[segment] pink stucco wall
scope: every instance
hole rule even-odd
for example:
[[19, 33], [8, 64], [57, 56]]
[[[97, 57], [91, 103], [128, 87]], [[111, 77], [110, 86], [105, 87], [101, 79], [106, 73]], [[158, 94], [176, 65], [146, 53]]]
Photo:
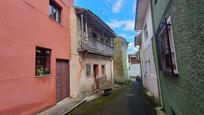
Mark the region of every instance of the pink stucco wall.
[[[48, 10], [49, 0], [2, 0], [0, 6], [0, 63], [1, 67], [0, 72], [0, 115], [28, 114], [37, 112], [55, 104], [56, 102], [56, 98], [55, 77], [56, 59], [63, 59], [70, 60], [70, 46], [69, 19], [69, 6], [73, 4], [73, 0], [56, 0], [56, 2], [63, 7], [62, 12], [62, 21], [61, 25], [57, 23], [53, 20], [49, 18], [48, 14]], [[51, 60], [51, 73], [48, 77], [40, 78], [36, 78], [35, 73], [35, 50], [36, 46], [39, 46], [52, 49]]]

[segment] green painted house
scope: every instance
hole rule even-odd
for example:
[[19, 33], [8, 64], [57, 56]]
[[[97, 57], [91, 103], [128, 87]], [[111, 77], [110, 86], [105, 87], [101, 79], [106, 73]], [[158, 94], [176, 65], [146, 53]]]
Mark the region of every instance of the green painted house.
[[154, 36], [152, 40], [153, 42], [154, 55], [155, 59], [157, 73], [159, 77], [160, 86], [162, 98], [162, 105], [165, 111], [169, 115], [204, 115], [204, 0], [151, 0], [151, 4]]
[[113, 60], [114, 72], [114, 82], [117, 83], [125, 83], [125, 82], [128, 78], [128, 57], [127, 52], [128, 42], [124, 39], [126, 38], [119, 37], [117, 38], [115, 38], [114, 41], [114, 56]]

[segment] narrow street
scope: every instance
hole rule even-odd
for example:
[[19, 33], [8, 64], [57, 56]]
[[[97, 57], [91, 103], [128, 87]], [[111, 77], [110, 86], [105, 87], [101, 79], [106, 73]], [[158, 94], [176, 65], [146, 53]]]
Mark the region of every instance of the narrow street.
[[0, 73], [0, 115], [204, 115], [204, 26], [204, 0], [1, 0], [0, 9], [0, 62], [1, 68]]
[[153, 107], [148, 100], [146, 94], [145, 96], [144, 88], [139, 84], [135, 82], [132, 82], [132, 83], [124, 88], [118, 89], [114, 91], [113, 92], [111, 95], [105, 97], [101, 97], [92, 101], [85, 103], [72, 111], [72, 112], [67, 115], [156, 115], [156, 112]]

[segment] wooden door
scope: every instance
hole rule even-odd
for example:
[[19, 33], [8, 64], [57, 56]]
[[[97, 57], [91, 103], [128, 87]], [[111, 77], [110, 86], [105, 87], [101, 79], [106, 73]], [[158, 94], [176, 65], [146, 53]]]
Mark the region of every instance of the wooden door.
[[99, 89], [99, 79], [97, 77], [99, 74], [99, 70], [98, 65], [94, 65], [93, 70], [94, 68], [94, 77], [95, 81], [96, 89]]
[[65, 60], [57, 60], [56, 63], [56, 98], [57, 102], [58, 102], [66, 98], [70, 95], [70, 84], [69, 80], [70, 82], [69, 77], [69, 62]]

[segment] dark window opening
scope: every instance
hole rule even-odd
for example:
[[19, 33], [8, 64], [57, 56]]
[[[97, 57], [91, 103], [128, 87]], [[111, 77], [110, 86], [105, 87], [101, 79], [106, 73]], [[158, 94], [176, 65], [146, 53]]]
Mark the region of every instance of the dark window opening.
[[92, 44], [94, 48], [97, 48], [97, 34], [93, 32], [92, 34], [93, 40], [92, 38], [93, 42]]
[[51, 50], [46, 48], [36, 47], [36, 54], [35, 69], [35, 75], [37, 76], [41, 76], [50, 74], [50, 60]]
[[91, 75], [91, 65], [90, 64], [86, 64], [86, 75], [87, 77]]
[[92, 33], [93, 38], [97, 38], [97, 35], [94, 33]]
[[101, 68], [101, 74], [104, 75], [105, 75], [105, 65], [102, 65]]
[[157, 1], [158, 0], [155, 0], [154, 4], [155, 3], [156, 5]]
[[145, 24], [144, 31], [145, 40], [147, 40], [148, 36], [148, 33], [147, 24]]
[[56, 22], [61, 23], [61, 9], [63, 9], [52, 0], [50, 0], [49, 5], [49, 17], [50, 17], [56, 21]]
[[159, 28], [157, 32], [156, 39], [157, 37], [157, 43], [158, 53], [160, 60], [159, 64], [160, 66], [160, 70], [161, 70], [165, 73], [170, 74], [168, 75], [173, 75], [178, 76], [177, 63], [176, 61], [175, 50], [173, 39], [172, 27], [170, 18], [167, 20], [166, 18], [162, 23]]

